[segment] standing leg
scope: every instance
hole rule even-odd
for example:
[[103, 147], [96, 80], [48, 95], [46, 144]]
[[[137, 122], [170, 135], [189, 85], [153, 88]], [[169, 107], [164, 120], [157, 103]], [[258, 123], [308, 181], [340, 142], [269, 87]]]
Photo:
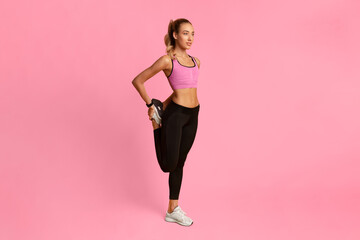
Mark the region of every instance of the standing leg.
[[197, 130], [198, 122], [198, 112], [194, 112], [191, 116], [190, 121], [186, 124], [184, 126], [182, 130], [181, 141], [180, 146], [178, 163], [174, 171], [170, 172], [169, 177], [169, 189], [170, 191], [169, 198], [173, 200], [178, 200], [181, 187], [182, 180], [183, 174], [183, 168], [188, 154], [194, 142]]

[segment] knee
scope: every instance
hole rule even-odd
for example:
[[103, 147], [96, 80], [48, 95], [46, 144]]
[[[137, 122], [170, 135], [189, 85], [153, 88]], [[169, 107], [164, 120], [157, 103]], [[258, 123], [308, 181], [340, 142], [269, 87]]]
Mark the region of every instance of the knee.
[[177, 166], [177, 162], [173, 161], [175, 162], [172, 162], [166, 165], [162, 166], [161, 165], [161, 170], [164, 172], [172, 172], [176, 170]]
[[170, 172], [167, 167], [163, 166], [161, 166], [161, 169], [164, 173], [169, 172]]

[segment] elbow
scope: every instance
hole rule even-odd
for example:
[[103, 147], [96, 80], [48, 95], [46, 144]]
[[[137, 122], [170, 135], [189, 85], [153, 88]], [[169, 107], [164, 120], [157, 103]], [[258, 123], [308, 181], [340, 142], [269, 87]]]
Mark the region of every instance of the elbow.
[[142, 83], [137, 79], [135, 78], [136, 79], [132, 80], [132, 85], [137, 89], [141, 88]]
[[136, 81], [136, 77], [133, 81], [132, 79], [132, 85], [136, 87], [138, 84], [137, 79]]

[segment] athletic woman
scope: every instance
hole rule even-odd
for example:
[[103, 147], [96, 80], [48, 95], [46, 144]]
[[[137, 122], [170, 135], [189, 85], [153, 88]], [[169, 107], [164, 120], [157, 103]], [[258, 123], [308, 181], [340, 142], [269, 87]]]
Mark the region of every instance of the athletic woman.
[[[193, 144], [197, 130], [200, 105], [197, 96], [197, 87], [200, 64], [199, 59], [189, 55], [186, 51], [190, 48], [194, 38], [194, 30], [192, 25], [187, 19], [181, 18], [174, 21], [171, 20], [168, 27], [168, 32], [165, 36], [166, 54], [157, 59], [151, 66], [136, 76], [132, 83], [146, 103], [148, 110], [149, 118], [152, 122], [156, 154], [159, 165], [163, 172], [169, 172], [169, 202], [168, 209], [165, 216], [165, 220], [169, 222], [175, 222], [184, 226], [189, 226], [194, 223], [179, 206], [178, 201], [182, 180], [184, 163]], [[160, 71], [163, 71], [168, 80], [173, 92], [164, 102], [149, 97], [144, 86], [145, 82]]]

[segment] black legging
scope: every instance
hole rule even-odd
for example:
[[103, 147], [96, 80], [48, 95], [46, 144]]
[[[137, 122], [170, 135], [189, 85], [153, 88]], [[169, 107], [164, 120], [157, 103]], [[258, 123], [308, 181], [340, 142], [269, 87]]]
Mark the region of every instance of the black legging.
[[184, 165], [187, 155], [193, 144], [197, 130], [199, 109], [200, 109], [200, 104], [193, 108], [186, 107], [178, 104], [171, 100], [167, 107], [165, 109], [162, 118], [162, 125], [160, 128], [154, 129], [155, 146], [158, 162], [163, 172], [169, 172], [169, 198], [176, 200], [178, 199], [181, 186]]

